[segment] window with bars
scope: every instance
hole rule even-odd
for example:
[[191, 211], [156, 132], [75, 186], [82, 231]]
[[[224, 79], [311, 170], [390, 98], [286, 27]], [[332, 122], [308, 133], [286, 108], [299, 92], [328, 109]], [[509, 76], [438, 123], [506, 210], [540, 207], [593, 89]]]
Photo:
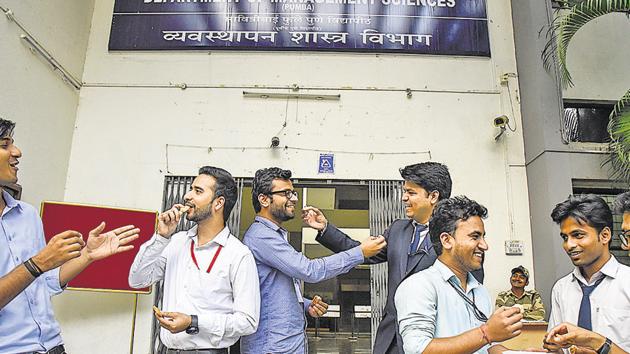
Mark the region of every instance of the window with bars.
[[610, 115], [613, 109], [613, 105], [604, 103], [589, 103], [564, 101], [564, 112], [562, 132], [564, 140], [568, 142], [607, 143], [611, 140], [607, 129]]

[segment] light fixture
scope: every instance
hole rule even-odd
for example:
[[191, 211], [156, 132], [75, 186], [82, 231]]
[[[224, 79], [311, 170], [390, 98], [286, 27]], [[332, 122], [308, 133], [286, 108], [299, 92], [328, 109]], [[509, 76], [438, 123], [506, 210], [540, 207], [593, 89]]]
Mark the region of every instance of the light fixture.
[[318, 94], [296, 93], [279, 93], [259, 92], [243, 91], [243, 96], [247, 98], [261, 98], [265, 99], [272, 98], [280, 99], [297, 98], [301, 99], [324, 100], [340, 100], [341, 95], [339, 94], [334, 95], [330, 94]]

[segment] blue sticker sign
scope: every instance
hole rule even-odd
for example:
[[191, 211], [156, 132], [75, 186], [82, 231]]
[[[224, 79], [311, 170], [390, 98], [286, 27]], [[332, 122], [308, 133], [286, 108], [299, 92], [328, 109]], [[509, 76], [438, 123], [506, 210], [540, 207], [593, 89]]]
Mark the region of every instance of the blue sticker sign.
[[318, 173], [323, 173], [334, 174], [334, 155], [332, 154], [320, 154], [319, 159], [318, 169]]
[[489, 33], [486, 6], [486, 0], [115, 0], [114, 10], [108, 49], [114, 51], [145, 50], [215, 50], [220, 49], [259, 50], [343, 51], [409, 53], [474, 56], [490, 56]]

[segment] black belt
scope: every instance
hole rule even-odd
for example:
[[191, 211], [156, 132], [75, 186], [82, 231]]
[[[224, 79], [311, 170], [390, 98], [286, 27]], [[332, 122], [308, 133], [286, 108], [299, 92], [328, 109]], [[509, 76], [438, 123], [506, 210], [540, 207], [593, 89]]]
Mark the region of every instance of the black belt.
[[58, 345], [45, 352], [33, 352], [33, 354], [42, 354], [40, 353], [47, 354], [67, 354], [63, 345]]
[[158, 353], [163, 354], [228, 354], [228, 348], [216, 349], [211, 348], [203, 349], [173, 349], [165, 347], [161, 342], [158, 349]]

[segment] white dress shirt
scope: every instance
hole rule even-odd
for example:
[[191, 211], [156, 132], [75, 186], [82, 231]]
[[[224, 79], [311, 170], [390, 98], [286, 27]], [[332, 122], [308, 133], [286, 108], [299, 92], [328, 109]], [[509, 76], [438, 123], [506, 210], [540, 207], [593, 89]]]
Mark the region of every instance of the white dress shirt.
[[[168, 239], [156, 234], [147, 242], [141, 246], [130, 271], [129, 278], [130, 285], [135, 288], [142, 288], [164, 279], [163, 311], [198, 315], [199, 334], [191, 335], [184, 332], [173, 334], [161, 327], [160, 338], [166, 347], [174, 349], [228, 348], [242, 336], [254, 333], [258, 326], [260, 307], [259, 283], [256, 265], [251, 251], [225, 228], [211, 241], [198, 247], [197, 226], [189, 230], [178, 232]], [[206, 272], [220, 245], [223, 246], [210, 273]], [[194, 252], [199, 268], [193, 262], [190, 251], [191, 243], [195, 245]]]
[[[471, 329], [481, 326], [483, 323], [475, 317], [472, 307], [463, 299], [449, 283], [449, 279], [453, 279], [462, 292], [461, 284], [453, 272], [443, 263], [438, 259], [431, 267], [410, 276], [400, 284], [395, 294], [395, 301], [398, 317], [398, 326], [403, 342], [404, 354], [421, 354], [434, 338], [440, 338], [456, 336]], [[468, 273], [465, 295], [489, 318], [492, 313], [492, 303], [487, 289]], [[480, 349], [475, 353], [487, 353], [488, 345]]]
[[604, 275], [605, 279], [595, 289], [590, 296], [592, 327], [593, 331], [607, 337], [620, 347], [626, 351], [630, 351], [630, 267], [620, 264], [612, 255], [610, 260], [604, 265], [600, 271], [594, 274], [588, 283], [584, 278], [577, 267], [571, 273], [557, 281], [552, 290], [552, 308], [549, 323], [549, 329], [563, 322], [577, 324], [582, 295], [582, 291], [578, 281], [586, 285], [592, 285]]

